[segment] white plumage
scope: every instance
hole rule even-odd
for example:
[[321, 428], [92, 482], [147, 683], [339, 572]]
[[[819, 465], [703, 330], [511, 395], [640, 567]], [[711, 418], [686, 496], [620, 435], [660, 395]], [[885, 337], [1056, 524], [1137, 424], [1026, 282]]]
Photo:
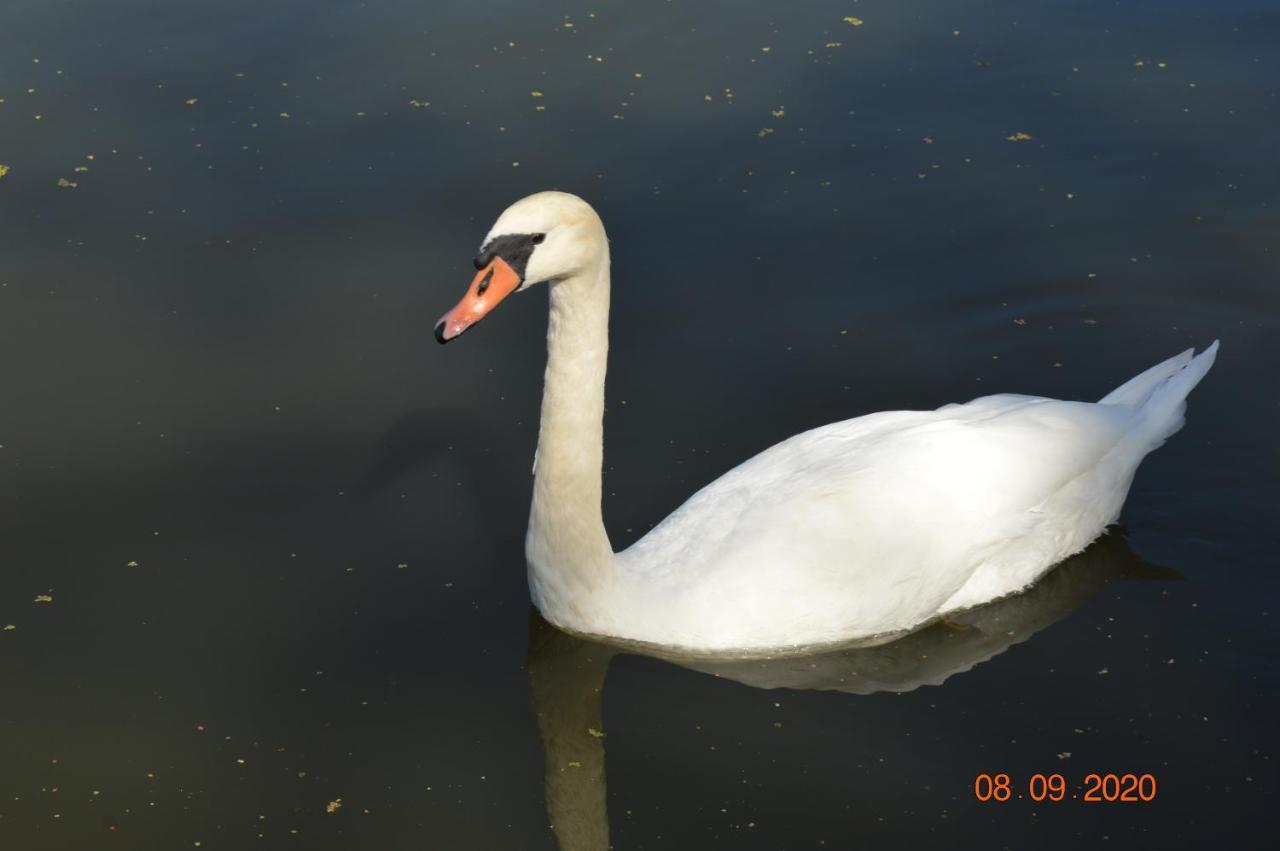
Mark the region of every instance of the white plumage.
[[486, 241], [507, 234], [546, 233], [546, 240], [529, 258], [526, 282], [551, 281], [548, 362], [527, 550], [533, 599], [548, 620], [570, 630], [694, 651], [754, 654], [858, 640], [901, 631], [1023, 589], [1058, 562], [1084, 548], [1117, 518], [1140, 460], [1181, 426], [1185, 397], [1213, 364], [1217, 342], [1194, 359], [1190, 350], [1155, 366], [1093, 404], [1002, 394], [936, 410], [875, 413], [801, 433], [760, 453], [706, 486], [628, 550], [613, 554], [600, 518], [600, 480], [609, 280], [607, 243], [599, 219], [584, 201], [562, 193], [540, 193], [517, 202], [501, 216]]

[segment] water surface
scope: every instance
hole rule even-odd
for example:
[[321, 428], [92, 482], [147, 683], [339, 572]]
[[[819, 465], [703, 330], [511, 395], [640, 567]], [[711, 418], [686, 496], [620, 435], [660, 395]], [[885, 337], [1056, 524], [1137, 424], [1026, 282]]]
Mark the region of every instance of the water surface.
[[[474, 3], [15, 0], [0, 32], [0, 481], [0, 724], [0, 848], [557, 848], [559, 806], [548, 771], [595, 773], [568, 781], [589, 848], [604, 823], [615, 848], [1012, 847], [1260, 847], [1275, 833], [1277, 708], [1277, 422], [1280, 16], [1272, 3], [854, 2]], [[615, 547], [627, 546], [697, 488], [746, 457], [803, 428], [887, 408], [928, 408], [1001, 390], [1093, 400], [1161, 358], [1221, 338], [1219, 363], [1191, 398], [1187, 427], [1143, 464], [1123, 516], [1127, 537], [1027, 603], [1005, 647], [997, 630], [934, 632], [890, 652], [895, 679], [845, 691], [796, 671], [707, 671], [562, 638], [530, 618], [522, 552], [542, 368], [545, 296], [516, 297], [458, 344], [440, 350], [430, 328], [471, 279], [470, 258], [492, 220], [509, 201], [544, 187], [578, 192], [599, 208], [613, 241], [614, 284], [604, 512]], [[1160, 784], [1151, 804], [978, 803], [972, 785], [978, 773], [1062, 773], [1076, 788], [1088, 772], [1151, 772]], [[576, 732], [585, 760], [544, 745], [548, 705], [606, 735]], [[595, 666], [546, 698], [538, 672], [582, 654]], [[989, 638], [972, 660], [915, 670], [909, 660]]]

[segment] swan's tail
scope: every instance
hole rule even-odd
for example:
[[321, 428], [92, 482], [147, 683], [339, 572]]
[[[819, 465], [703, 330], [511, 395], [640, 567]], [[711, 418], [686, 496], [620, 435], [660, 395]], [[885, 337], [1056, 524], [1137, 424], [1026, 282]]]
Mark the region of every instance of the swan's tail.
[[1213, 365], [1219, 345], [1216, 339], [1206, 350], [1193, 357], [1194, 349], [1189, 349], [1145, 371], [1100, 399], [1098, 404], [1111, 404], [1127, 407], [1141, 414], [1155, 441], [1162, 441], [1180, 429], [1183, 423], [1186, 397]]

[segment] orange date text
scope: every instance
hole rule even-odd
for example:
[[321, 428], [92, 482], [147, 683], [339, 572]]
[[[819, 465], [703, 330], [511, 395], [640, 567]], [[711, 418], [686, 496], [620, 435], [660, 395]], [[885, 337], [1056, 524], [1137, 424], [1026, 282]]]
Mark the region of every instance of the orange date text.
[[1006, 802], [1012, 800], [1030, 800], [1034, 802], [1076, 800], [1088, 803], [1143, 803], [1153, 801], [1157, 793], [1157, 780], [1151, 773], [1119, 773], [1087, 773], [1081, 783], [1071, 784], [1061, 773], [1033, 774], [1024, 782], [1015, 780], [1005, 773], [990, 774], [982, 772], [975, 777], [973, 791], [977, 800], [983, 802]]

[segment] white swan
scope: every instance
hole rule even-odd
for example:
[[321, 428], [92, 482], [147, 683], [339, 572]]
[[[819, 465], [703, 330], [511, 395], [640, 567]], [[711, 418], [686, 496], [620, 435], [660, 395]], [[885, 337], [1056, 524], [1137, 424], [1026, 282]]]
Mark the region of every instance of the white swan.
[[584, 200], [562, 192], [543, 192], [523, 198], [504, 211], [482, 243], [475, 279], [460, 303], [442, 317], [434, 332], [442, 344], [458, 336], [514, 291], [549, 281], [548, 354], [526, 550], [532, 599], [547, 620], [567, 630], [700, 652], [763, 654], [897, 633], [1025, 588], [1062, 559], [1083, 549], [1117, 518], [1139, 461], [1181, 426], [1185, 398], [1213, 364], [1218, 342], [1194, 359], [1190, 350], [1150, 368], [1093, 404], [999, 394], [931, 411], [884, 411], [817, 428], [777, 444], [713, 481], [627, 550], [614, 554], [601, 515], [602, 429], [610, 288], [608, 244], [600, 218]]

